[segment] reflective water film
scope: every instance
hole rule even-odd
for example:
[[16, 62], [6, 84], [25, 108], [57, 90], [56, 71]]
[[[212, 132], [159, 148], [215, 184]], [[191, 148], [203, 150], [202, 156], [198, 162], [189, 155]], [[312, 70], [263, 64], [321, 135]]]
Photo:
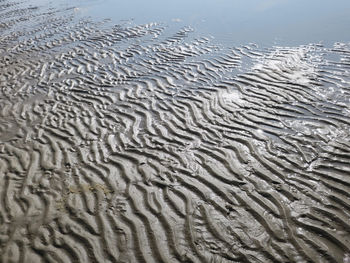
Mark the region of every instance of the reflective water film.
[[[292, 45], [315, 43], [332, 44], [339, 41], [350, 41], [349, 31], [350, 23], [350, 2], [346, 0], [331, 1], [327, 0], [247, 0], [193, 0], [189, 1], [185, 0], [171, 1], [150, 0], [146, 1], [140, 0], [121, 1], [117, 0], [79, 0], [73, 1], [61, 0], [54, 3], [78, 6], [81, 14], [91, 16], [95, 18], [108, 18], [118, 22], [131, 19], [137, 23], [148, 23], [152, 22], [165, 23], [170, 27], [172, 21], [184, 26], [192, 26], [198, 31], [215, 37], [224, 43], [238, 45], [246, 43]], [[47, 0], [32, 0], [29, 2], [47, 4]]]

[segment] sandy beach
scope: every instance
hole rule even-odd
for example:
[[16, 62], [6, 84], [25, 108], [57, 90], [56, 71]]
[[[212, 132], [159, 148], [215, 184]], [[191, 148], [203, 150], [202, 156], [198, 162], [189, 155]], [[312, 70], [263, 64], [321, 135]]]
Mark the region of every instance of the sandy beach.
[[130, 21], [119, 22], [77, 15], [78, 7], [35, 5], [4, 0], [0, 4], [0, 262], [61, 262], [206, 262], [215, 263], [238, 262], [331, 262], [350, 263], [350, 43], [340, 42], [327, 46], [320, 43], [292, 46], [262, 46], [252, 43], [230, 46], [200, 33], [191, 25], [177, 27], [152, 21], [141, 24]]

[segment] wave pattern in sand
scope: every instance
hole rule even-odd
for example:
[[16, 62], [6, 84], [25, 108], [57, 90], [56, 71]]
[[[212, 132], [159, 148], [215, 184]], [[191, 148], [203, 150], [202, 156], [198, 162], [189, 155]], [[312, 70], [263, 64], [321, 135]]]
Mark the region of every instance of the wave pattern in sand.
[[260, 48], [254, 44], [238, 47], [223, 47], [204, 37], [198, 37], [192, 28], [183, 28], [173, 34], [162, 24], [135, 25], [127, 22], [114, 25], [107, 21], [99, 22], [76, 18], [75, 9], [29, 8], [20, 3], [1, 1], [0, 10], [0, 246], [1, 262], [265, 262], [350, 262], [350, 74], [350, 45], [338, 43], [331, 48], [314, 45], [295, 47]]

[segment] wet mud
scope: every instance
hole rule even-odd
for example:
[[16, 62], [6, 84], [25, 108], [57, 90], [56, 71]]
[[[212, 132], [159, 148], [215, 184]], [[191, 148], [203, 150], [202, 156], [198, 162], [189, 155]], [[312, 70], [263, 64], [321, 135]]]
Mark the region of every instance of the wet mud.
[[180, 28], [175, 32], [169, 31], [167, 25], [154, 23], [138, 25], [125, 21], [115, 25], [107, 20], [95, 21], [75, 16], [75, 8], [25, 7], [23, 3], [0, 1], [0, 258], [0, 262], [272, 262], [350, 262], [350, 44], [336, 42], [331, 48], [313, 44], [295, 47], [262, 47], [252, 44], [232, 47], [224, 46], [205, 36], [200, 36], [190, 27]]

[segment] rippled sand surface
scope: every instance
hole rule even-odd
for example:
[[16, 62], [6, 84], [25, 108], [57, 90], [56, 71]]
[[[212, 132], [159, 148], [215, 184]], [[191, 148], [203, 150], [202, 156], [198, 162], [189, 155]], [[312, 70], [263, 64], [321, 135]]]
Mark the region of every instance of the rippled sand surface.
[[128, 22], [117, 24], [77, 17], [73, 8], [27, 8], [23, 3], [0, 1], [0, 262], [169, 262], [350, 262], [350, 43], [336, 43], [331, 47], [310, 44], [296, 47], [260, 47], [254, 44], [230, 47], [224, 46], [205, 36], [199, 36], [191, 27], [179, 28], [177, 32], [169, 31], [167, 25], [154, 23], [137, 25]]

